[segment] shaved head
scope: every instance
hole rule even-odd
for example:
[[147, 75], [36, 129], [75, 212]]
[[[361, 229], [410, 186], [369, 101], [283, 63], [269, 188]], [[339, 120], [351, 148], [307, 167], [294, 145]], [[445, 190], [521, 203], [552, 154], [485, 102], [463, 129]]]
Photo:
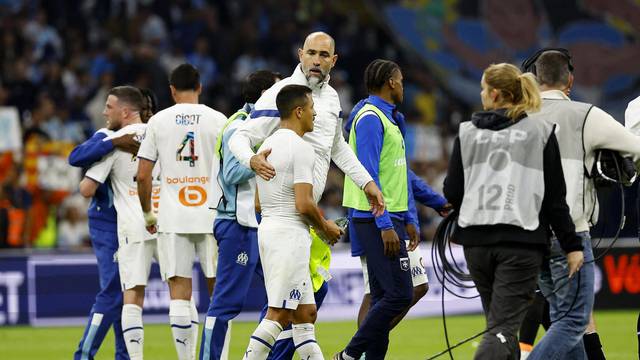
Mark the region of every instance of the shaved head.
[[315, 47], [316, 43], [318, 45], [328, 43], [330, 50], [332, 56], [335, 52], [335, 40], [328, 34], [324, 32], [313, 32], [307, 36], [305, 40], [303, 45], [303, 49], [307, 49], [310, 47]]

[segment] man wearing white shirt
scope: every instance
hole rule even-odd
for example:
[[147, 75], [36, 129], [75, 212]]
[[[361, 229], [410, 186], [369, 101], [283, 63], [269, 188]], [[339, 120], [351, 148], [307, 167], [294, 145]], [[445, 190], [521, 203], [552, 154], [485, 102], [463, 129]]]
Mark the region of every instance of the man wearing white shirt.
[[262, 220], [258, 228], [258, 242], [269, 306], [266, 315], [251, 336], [244, 360], [265, 360], [282, 330], [293, 320], [292, 335], [296, 350], [302, 359], [313, 360], [324, 359], [316, 340], [314, 326], [316, 310], [309, 268], [311, 240], [309, 225], [313, 226], [316, 232], [328, 243], [334, 244], [343, 232], [334, 222], [324, 219], [313, 197], [315, 152], [310, 144], [302, 139], [303, 135], [314, 129], [314, 111], [310, 88], [300, 85], [287, 85], [277, 94], [277, 107], [282, 117], [280, 128], [265, 140], [261, 147], [271, 149], [270, 160], [277, 172], [275, 177], [268, 181], [257, 177], [257, 191], [262, 213]]
[[564, 49], [542, 49], [523, 64], [524, 70], [534, 72], [540, 85], [542, 104], [541, 111], [530, 117], [555, 124], [567, 190], [566, 200], [578, 235], [583, 239], [584, 266], [569, 281], [566, 260], [557, 239], [552, 238], [550, 254], [543, 264], [538, 284], [550, 305], [550, 316], [552, 324], [542, 339], [533, 349], [528, 359], [586, 359], [585, 346], [590, 352], [601, 353], [599, 340], [595, 332], [584, 335], [590, 320], [594, 298], [594, 260], [589, 229], [598, 220], [598, 203], [593, 180], [584, 173], [592, 170], [597, 149], [616, 150], [632, 156], [636, 162], [640, 159], [640, 137], [634, 135], [608, 114], [594, 105], [573, 101], [568, 97], [573, 84], [573, 66], [569, 52]]
[[[113, 189], [115, 207], [117, 211], [118, 237], [118, 247], [117, 258], [122, 287], [124, 294], [122, 316], [123, 335], [129, 355], [132, 360], [142, 359], [144, 336], [142, 322], [142, 311], [145, 289], [149, 275], [152, 259], [157, 256], [156, 235], [146, 230], [141, 206], [138, 199], [135, 178], [137, 170], [137, 158], [122, 150], [115, 150], [89, 168], [80, 184], [80, 193], [86, 197], [92, 197], [100, 185], [109, 178]], [[131, 86], [121, 86], [112, 89], [109, 93], [105, 106], [105, 113], [107, 117], [120, 123], [123, 127], [102, 141], [108, 141], [126, 134], [134, 134], [138, 140], [144, 138], [146, 127], [140, 116], [143, 106], [143, 96], [139, 90]], [[156, 181], [152, 192], [157, 195], [160, 190]], [[155, 176], [159, 169], [154, 168]]]
[[375, 215], [380, 215], [384, 210], [384, 202], [382, 194], [370, 175], [362, 165], [342, 136], [342, 126], [340, 117], [341, 109], [337, 92], [329, 84], [329, 73], [336, 63], [335, 43], [332, 37], [322, 32], [316, 32], [308, 35], [302, 48], [298, 50], [300, 64], [296, 68], [291, 76], [275, 84], [260, 97], [249, 117], [238, 129], [229, 141], [230, 150], [243, 165], [251, 168], [263, 179], [268, 180], [276, 176], [274, 168], [267, 162], [268, 148], [256, 155], [252, 149], [277, 130], [281, 118], [276, 107], [276, 96], [284, 86], [293, 84], [311, 87], [316, 115], [313, 131], [304, 135], [303, 139], [312, 145], [316, 155], [314, 167], [314, 200], [319, 201], [325, 188], [330, 162], [332, 161], [366, 193]]
[[[171, 72], [170, 81], [171, 94], [176, 104], [154, 115], [149, 121], [146, 135], [138, 152], [139, 164], [137, 178], [140, 201], [148, 228], [154, 228], [157, 224], [160, 265], [163, 278], [168, 281], [171, 299], [169, 312], [172, 332], [179, 359], [194, 359], [198, 330], [198, 315], [191, 303], [193, 263], [197, 253], [211, 295], [215, 278], [217, 255], [217, 246], [213, 236], [211, 226], [216, 214], [207, 207], [211, 182], [216, 180], [211, 177], [216, 141], [226, 122], [226, 117], [221, 113], [197, 102], [202, 89], [198, 71], [192, 65], [182, 64]], [[161, 183], [159, 213], [156, 221], [149, 203], [151, 196], [152, 170], [155, 162], [159, 162]]]

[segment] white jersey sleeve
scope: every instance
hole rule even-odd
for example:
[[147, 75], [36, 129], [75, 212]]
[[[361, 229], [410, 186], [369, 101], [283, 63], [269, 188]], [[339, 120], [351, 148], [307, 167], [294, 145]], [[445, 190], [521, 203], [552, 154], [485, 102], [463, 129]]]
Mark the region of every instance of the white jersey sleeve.
[[331, 157], [335, 164], [348, 176], [362, 189], [368, 183], [373, 180], [371, 176], [358, 159], [354, 152], [345, 140], [342, 134], [342, 121], [338, 121], [334, 137], [332, 149]]
[[146, 131], [144, 139], [141, 144], [137, 155], [138, 157], [155, 162], [158, 157], [158, 149], [155, 131], [155, 126], [154, 126], [157, 122], [154, 115], [148, 122]]
[[104, 183], [111, 172], [116, 158], [116, 152], [112, 152], [106, 156], [99, 161], [92, 165], [86, 173], [85, 176], [101, 184]]
[[275, 84], [261, 95], [256, 103], [254, 109], [249, 116], [238, 128], [229, 140], [229, 147], [231, 151], [241, 164], [250, 169], [250, 159], [256, 153], [252, 150], [260, 144], [269, 136], [273, 134], [277, 129], [280, 123], [280, 115], [277, 109], [276, 102], [276, 97], [281, 88], [290, 83], [288, 78]]
[[315, 152], [312, 146], [301, 139], [293, 145], [293, 183], [304, 183], [313, 184], [314, 177], [313, 177], [315, 158]]

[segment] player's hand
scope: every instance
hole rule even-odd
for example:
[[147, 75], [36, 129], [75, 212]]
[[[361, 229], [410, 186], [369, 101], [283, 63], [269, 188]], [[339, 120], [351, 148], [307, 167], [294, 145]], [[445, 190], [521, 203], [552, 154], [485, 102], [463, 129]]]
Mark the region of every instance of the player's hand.
[[126, 134], [116, 138], [111, 139], [113, 146], [118, 149], [134, 155], [137, 155], [140, 145], [140, 143], [135, 139], [136, 135], [135, 133], [129, 133], [131, 134]]
[[384, 251], [384, 255], [389, 257], [393, 257], [397, 256], [400, 250], [400, 241], [396, 232], [392, 227], [391, 229], [381, 230], [381, 236], [383, 241]]
[[322, 232], [322, 237], [328, 245], [333, 245], [338, 242], [343, 233], [342, 229], [333, 221], [327, 220], [325, 223], [325, 228]]
[[150, 234], [155, 234], [157, 231], [157, 219], [155, 215], [152, 211], [148, 211], [150, 212], [143, 212], [143, 215], [145, 223], [145, 227]]
[[572, 278], [575, 273], [579, 271], [582, 266], [584, 262], [584, 258], [583, 251], [573, 251], [567, 254], [567, 259], [569, 271], [569, 278]]
[[449, 203], [446, 203], [441, 209], [437, 211], [440, 216], [443, 217], [447, 217], [453, 208], [453, 205]]
[[262, 178], [267, 181], [271, 179], [276, 175], [274, 167], [268, 163], [267, 158], [271, 152], [271, 149], [267, 149], [251, 157], [250, 162], [250, 166], [253, 171]]
[[370, 210], [375, 217], [381, 216], [384, 212], [385, 208], [384, 198], [382, 193], [374, 181], [371, 181], [365, 185], [364, 189], [365, 195], [366, 195], [370, 205]]
[[418, 230], [415, 224], [409, 223], [405, 226], [407, 232], [409, 236], [409, 245], [407, 249], [407, 251], [414, 251], [417, 247], [419, 243], [420, 239]]

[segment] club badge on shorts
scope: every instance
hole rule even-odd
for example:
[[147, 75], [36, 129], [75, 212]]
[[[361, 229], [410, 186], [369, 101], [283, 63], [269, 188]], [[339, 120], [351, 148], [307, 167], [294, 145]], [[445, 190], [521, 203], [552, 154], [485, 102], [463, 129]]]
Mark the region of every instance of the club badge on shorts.
[[236, 263], [243, 266], [246, 266], [249, 259], [247, 253], [243, 251], [244, 252], [239, 253], [237, 257]]
[[410, 269], [410, 265], [409, 258], [407, 257], [403, 258], [399, 258], [401, 270], [406, 271], [407, 271]]
[[301, 297], [301, 294], [299, 290], [295, 289], [292, 289], [289, 295], [289, 299], [299, 301]]

